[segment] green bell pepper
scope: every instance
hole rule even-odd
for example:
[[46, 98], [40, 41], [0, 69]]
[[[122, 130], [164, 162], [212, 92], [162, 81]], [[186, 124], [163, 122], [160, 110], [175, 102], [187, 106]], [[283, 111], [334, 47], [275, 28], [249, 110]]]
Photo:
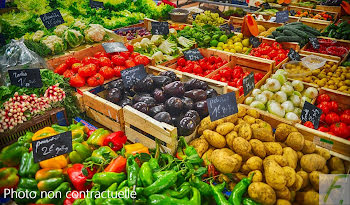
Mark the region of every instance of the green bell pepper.
[[30, 146], [31, 141], [32, 143], [32, 136], [35, 134], [31, 132], [26, 132], [26, 134], [20, 137], [19, 137], [17, 141], [19, 145], [22, 145], [29, 148]]
[[54, 124], [51, 126], [56, 132], [60, 133], [67, 132], [68, 131], [68, 127], [64, 126], [56, 125], [58, 124]]
[[212, 193], [210, 185], [200, 180], [198, 177], [194, 176], [189, 180], [191, 181], [189, 181], [192, 186], [196, 188], [200, 191], [201, 195], [206, 196], [211, 196]]
[[104, 128], [100, 128], [96, 130], [90, 135], [90, 136], [87, 141], [87, 142], [89, 145], [102, 146], [103, 144], [104, 139], [111, 133], [107, 130], [102, 129]]
[[120, 183], [127, 178], [124, 172], [119, 173], [111, 172], [100, 172], [102, 173], [98, 173], [93, 176], [92, 180], [94, 184], [98, 184], [102, 186], [107, 187], [111, 186], [112, 184], [116, 182], [116, 183]]
[[73, 143], [73, 151], [69, 153], [69, 159], [73, 164], [77, 163], [81, 163], [86, 159], [92, 155], [92, 151], [90, 149], [87, 144], [81, 143]]
[[65, 183], [61, 183], [53, 192], [51, 192], [50, 196], [46, 196], [45, 198], [42, 198], [36, 201], [36, 204], [62, 204], [66, 197], [65, 197], [67, 192], [71, 190], [70, 188], [70, 184], [67, 182], [63, 182]]
[[19, 175], [22, 177], [30, 178], [34, 178], [36, 173], [40, 168], [39, 163], [34, 163], [33, 152], [29, 152], [31, 153], [24, 153], [21, 159], [19, 170]]
[[[31, 193], [31, 197], [21, 198], [15, 197], [14, 199], [17, 204], [24, 204], [33, 203], [40, 198], [40, 193], [37, 187], [37, 182], [35, 179], [31, 178], [21, 178], [18, 185], [17, 190], [17, 192], [29, 192]], [[35, 192], [35, 197], [34, 195]]]
[[119, 155], [109, 147], [107, 146], [103, 146], [99, 148], [95, 150], [94, 150], [91, 156], [84, 161], [93, 161], [94, 163], [101, 164], [105, 163], [108, 160], [112, 160], [110, 159], [115, 158]]
[[16, 142], [2, 149], [1, 153], [0, 154], [0, 161], [1, 161], [7, 166], [13, 167], [19, 165], [23, 154], [28, 152], [30, 150], [19, 142]]

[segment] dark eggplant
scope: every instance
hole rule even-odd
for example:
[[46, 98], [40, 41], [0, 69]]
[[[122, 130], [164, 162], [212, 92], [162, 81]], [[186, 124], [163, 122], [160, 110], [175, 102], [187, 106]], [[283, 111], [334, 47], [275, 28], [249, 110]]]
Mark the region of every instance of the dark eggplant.
[[133, 90], [136, 92], [146, 92], [151, 93], [154, 88], [154, 83], [151, 77], [149, 76], [148, 76], [142, 80], [138, 82], [133, 86]]
[[208, 117], [208, 109], [207, 102], [205, 99], [204, 101], [200, 101], [195, 103], [194, 107], [194, 111], [195, 109], [201, 117], [202, 118], [206, 117], [207, 115]]
[[154, 107], [156, 103], [156, 101], [153, 97], [143, 96], [141, 97], [140, 97], [138, 102], [143, 102], [147, 104], [149, 108]]
[[217, 97], [218, 95], [217, 91], [215, 89], [211, 88], [206, 90], [207, 98], [208, 100], [208, 98]]
[[165, 102], [166, 98], [163, 90], [158, 88], [156, 88], [153, 92], [153, 96], [156, 101], [160, 103]]
[[151, 94], [147, 93], [140, 93], [136, 94], [133, 98], [133, 103], [136, 103], [142, 101], [140, 99], [143, 97], [152, 97]]
[[127, 97], [123, 99], [117, 104], [122, 107], [123, 107], [127, 105], [132, 106], [132, 100]]
[[206, 82], [196, 79], [192, 79], [184, 83], [185, 90], [187, 91], [195, 89], [200, 89], [204, 90], [208, 89], [208, 84]]
[[161, 112], [164, 112], [165, 110], [165, 106], [163, 105], [158, 105], [156, 106], [155, 106], [151, 108], [150, 107], [149, 114], [149, 115], [153, 117], [157, 114]]
[[118, 88], [122, 93], [124, 90], [124, 86], [123, 81], [120, 77], [120, 79], [118, 79], [107, 84], [106, 89]]
[[148, 114], [149, 110], [149, 108], [147, 104], [143, 102], [137, 102], [137, 103], [133, 105], [133, 109], [134, 108], [137, 110], [146, 114]]
[[108, 91], [106, 98], [109, 101], [116, 104], [121, 100], [122, 96], [121, 91], [117, 88], [113, 88], [109, 90]]
[[125, 88], [124, 91], [124, 95], [132, 97], [136, 95], [136, 92], [130, 88]]
[[164, 92], [166, 95], [166, 96], [170, 97], [174, 96], [178, 97], [182, 97], [183, 96], [185, 92], [183, 83], [179, 81], [175, 81], [175, 82], [170, 83], [165, 86], [164, 87]]
[[189, 110], [189, 112], [188, 110], [184, 116], [185, 117], [189, 117], [191, 118], [195, 121], [196, 125], [200, 125], [199, 124], [201, 120], [199, 115], [197, 111], [193, 110]]
[[168, 99], [165, 103], [165, 107], [166, 111], [167, 111], [171, 114], [173, 115], [177, 115], [181, 113], [183, 108], [183, 103], [181, 99], [177, 97], [172, 97]]
[[173, 124], [176, 128], [179, 124], [179, 123], [184, 116], [185, 115], [181, 114], [177, 116], [175, 115], [172, 116], [172, 126]]
[[183, 110], [185, 111], [193, 109], [194, 103], [192, 99], [187, 97], [183, 97], [182, 99], [183, 105]]
[[172, 79], [170, 77], [166, 76], [151, 76], [152, 80], [153, 80], [154, 84], [155, 87], [160, 88], [172, 82]]
[[159, 72], [159, 76], [165, 76], [169, 77], [172, 81], [178, 81], [179, 79], [176, 74], [175, 72], [171, 71], [164, 71], [160, 73]]
[[169, 113], [167, 112], [161, 112], [157, 113], [154, 117], [154, 119], [158, 121], [163, 122], [170, 124], [171, 124], [171, 117]]
[[206, 91], [199, 89], [195, 89], [193, 90], [192, 90], [185, 92], [184, 96], [191, 98], [193, 101], [198, 102], [196, 101], [201, 101], [206, 100], [207, 96]]
[[177, 125], [178, 131], [178, 135], [181, 136], [186, 136], [190, 135], [194, 132], [196, 128], [196, 124], [194, 120], [192, 118], [188, 117], [184, 117], [184, 118], [180, 120], [178, 127]]

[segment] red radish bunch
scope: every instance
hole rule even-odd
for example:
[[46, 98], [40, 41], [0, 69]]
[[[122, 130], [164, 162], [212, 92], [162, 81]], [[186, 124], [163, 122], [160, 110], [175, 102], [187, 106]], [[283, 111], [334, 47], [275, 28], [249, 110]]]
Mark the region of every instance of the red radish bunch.
[[128, 44], [124, 44], [129, 51], [124, 52], [112, 53], [100, 52], [96, 52], [93, 57], [89, 56], [85, 57], [81, 60], [74, 57], [69, 57], [66, 62], [61, 64], [57, 66], [54, 72], [64, 76], [66, 78], [70, 78], [70, 85], [74, 87], [81, 87], [87, 84], [89, 86], [94, 87], [103, 84], [105, 80], [110, 79], [114, 77], [121, 77], [120, 71], [132, 67], [142, 64], [146, 66], [150, 63], [149, 58], [138, 53], [133, 52], [134, 49], [132, 45]]
[[16, 92], [13, 97], [4, 103], [3, 104], [3, 108], [0, 112], [0, 132], [4, 132], [8, 129], [12, 129], [16, 126], [30, 119], [30, 117], [34, 115], [47, 110], [51, 108], [51, 103], [62, 101], [65, 97], [65, 92], [60, 88], [56, 84], [48, 88], [45, 93], [44, 96], [40, 97], [36, 96], [35, 94], [27, 95], [26, 94], [20, 95]]

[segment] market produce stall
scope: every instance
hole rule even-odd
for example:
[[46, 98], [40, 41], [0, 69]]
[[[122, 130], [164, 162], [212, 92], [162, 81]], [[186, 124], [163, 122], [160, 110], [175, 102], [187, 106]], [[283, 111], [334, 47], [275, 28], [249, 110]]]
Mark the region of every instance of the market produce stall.
[[[349, 184], [350, 158], [350, 105], [349, 22], [344, 16], [350, 9], [346, 2], [324, 1], [317, 4], [303, 1], [226, 1], [193, 1], [190, 8], [183, 7], [175, 9], [174, 1], [130, 0], [73, 1], [51, 0], [29, 1], [17, 0], [6, 5], [15, 9], [1, 10], [0, 91], [0, 202], [22, 205], [33, 204], [91, 205], [114, 204], [181, 204], [286, 205], [290, 204], [307, 205], [320, 204], [325, 200], [330, 204], [335, 204], [345, 196], [334, 196], [323, 189], [330, 181], [344, 179], [345, 186]], [[214, 9], [196, 8], [204, 3], [219, 5]]]

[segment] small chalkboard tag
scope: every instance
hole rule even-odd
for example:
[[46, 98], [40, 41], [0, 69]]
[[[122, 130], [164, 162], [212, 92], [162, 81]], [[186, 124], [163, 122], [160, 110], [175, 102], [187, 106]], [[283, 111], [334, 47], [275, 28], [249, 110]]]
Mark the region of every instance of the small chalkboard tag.
[[169, 33], [169, 23], [167, 22], [151, 22], [152, 29], [151, 30], [152, 34], [155, 35], [168, 35]]
[[301, 119], [303, 123], [309, 121], [313, 123], [315, 129], [318, 129], [319, 125], [320, 117], [322, 113], [322, 110], [314, 105], [306, 101], [305, 102], [302, 111], [301, 115]]
[[276, 13], [276, 22], [279, 23], [284, 23], [288, 21], [289, 19], [289, 11], [287, 10], [283, 10], [285, 11], [280, 11]]
[[298, 53], [292, 48], [291, 47], [288, 54], [288, 58], [289, 56], [290, 60], [295, 61], [300, 61], [300, 57], [299, 53]]
[[248, 95], [255, 87], [254, 74], [252, 71], [249, 75], [244, 78], [243, 79], [243, 84], [244, 96]]
[[310, 37], [309, 40], [311, 44], [314, 49], [318, 50], [320, 46], [319, 43], [318, 39], [314, 37]]
[[199, 13], [196, 13], [192, 14], [192, 16], [193, 19], [194, 21]]
[[134, 84], [147, 77], [147, 74], [145, 70], [144, 65], [140, 64], [142, 65], [135, 66], [121, 71], [121, 76], [123, 80], [124, 86], [128, 88], [134, 85]]
[[249, 39], [250, 43], [252, 44], [253, 48], [255, 48], [259, 47], [259, 46], [261, 43], [257, 37], [253, 36], [252, 35]]
[[234, 114], [238, 112], [238, 109], [236, 100], [236, 96], [234, 92], [230, 92], [230, 93], [211, 98], [207, 99], [207, 101], [208, 109], [211, 121], [215, 121], [226, 117]]
[[128, 51], [128, 50], [122, 42], [111, 42], [107, 43], [102, 43], [102, 45], [103, 47], [106, 52], [106, 53], [123, 52]]
[[265, 9], [271, 9], [271, 7], [269, 3], [266, 2], [260, 5]]
[[43, 86], [41, 77], [40, 73], [40, 69], [17, 69], [15, 70], [8, 70], [9, 75], [11, 84], [19, 87], [34, 88], [40, 88]]
[[230, 25], [226, 23], [227, 24], [224, 24], [219, 27], [220, 29], [221, 30], [225, 32], [226, 34], [230, 34], [232, 32], [230, 31], [234, 29], [233, 26]]
[[186, 60], [195, 61], [202, 59], [203, 59], [203, 56], [202, 55], [197, 48], [189, 50], [183, 52], [184, 56]]
[[98, 8], [104, 9], [104, 3], [102, 2], [90, 0], [90, 6], [91, 8], [100, 9]]
[[68, 132], [60, 133], [60, 134], [45, 138], [38, 140], [32, 142], [32, 146], [34, 161], [35, 163], [55, 157], [61, 155], [66, 154], [72, 152], [72, 133], [73, 132], [69, 131]]
[[40, 17], [45, 27], [48, 29], [55, 27], [64, 23], [63, 17], [58, 9], [55, 10], [51, 12], [49, 12], [45, 14], [40, 15]]

